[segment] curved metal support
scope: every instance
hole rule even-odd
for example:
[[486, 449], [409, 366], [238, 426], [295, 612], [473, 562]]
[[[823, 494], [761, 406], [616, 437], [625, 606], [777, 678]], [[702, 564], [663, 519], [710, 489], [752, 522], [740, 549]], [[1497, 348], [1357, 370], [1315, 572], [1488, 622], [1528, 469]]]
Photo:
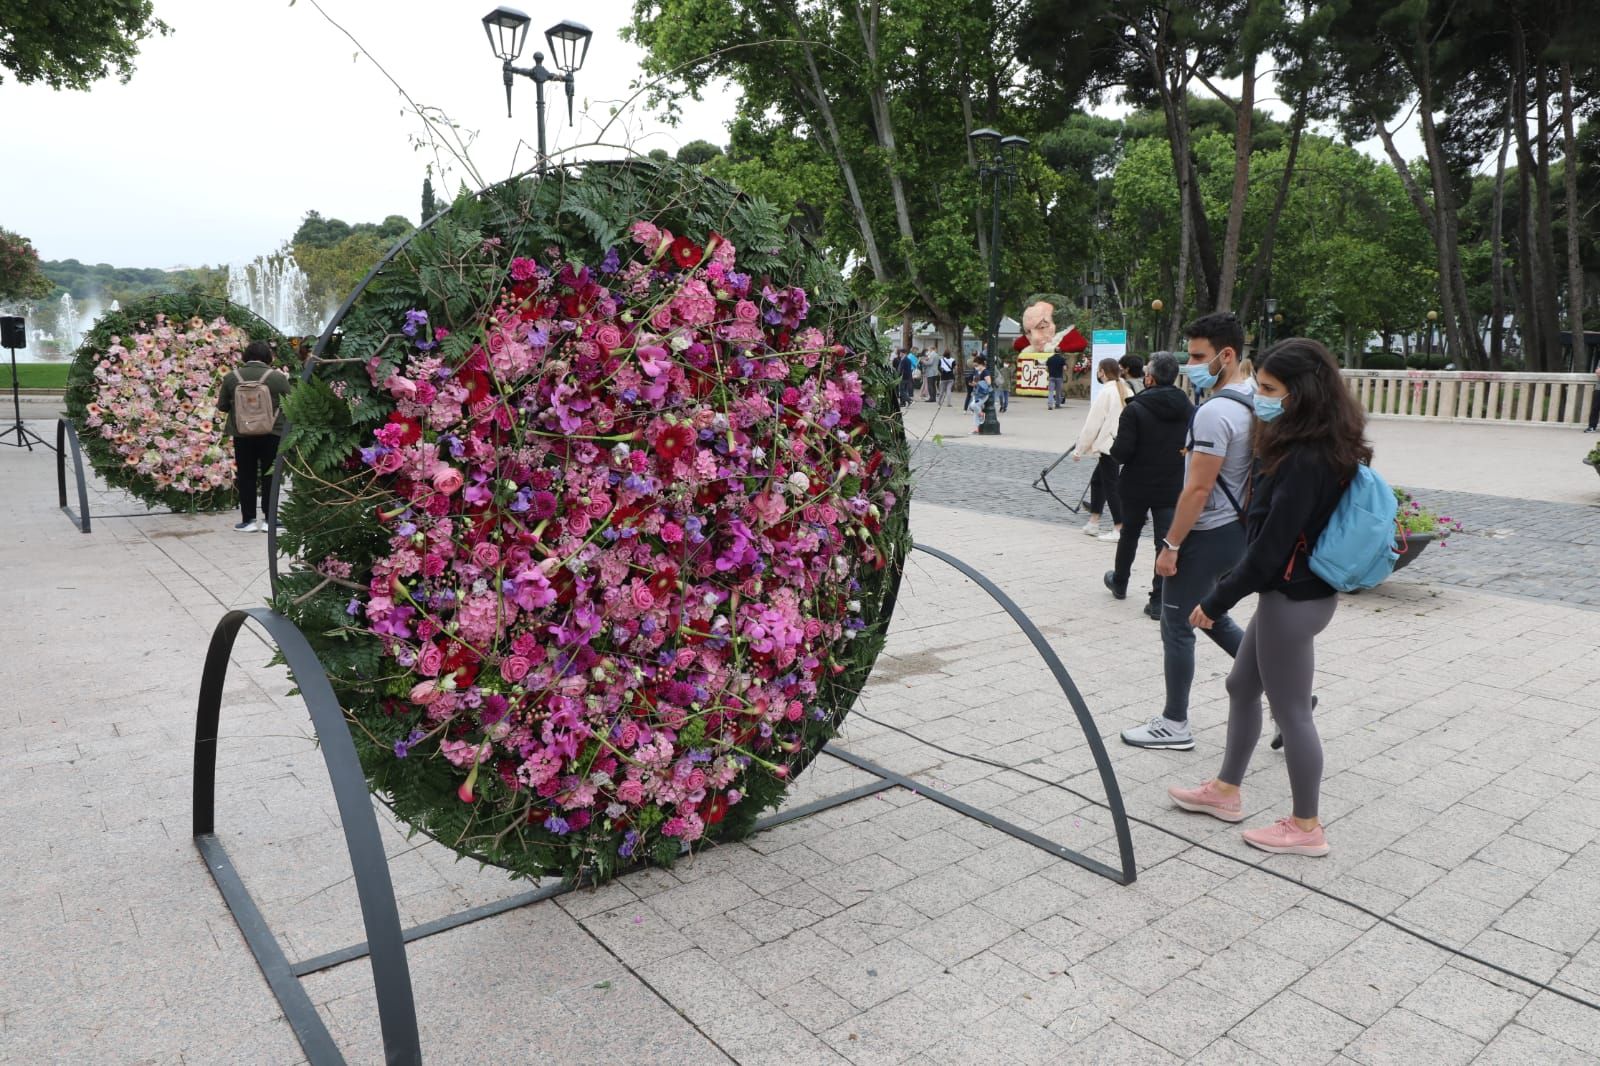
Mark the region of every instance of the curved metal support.
[[916, 542], [914, 549], [930, 555], [954, 567], [974, 582], [1002, 607], [1025, 634], [1050, 670], [1073, 709], [1096, 764], [1105, 791], [1117, 838], [1122, 868], [1122, 884], [1132, 884], [1136, 878], [1136, 868], [1129, 826], [1115, 773], [1090, 711], [1066, 668], [1043, 635], [1016, 603], [988, 578], [964, 562], [941, 550]]
[[354, 875], [370, 952], [386, 1060], [390, 1064], [421, 1064], [421, 1051], [404, 941], [386, 857], [364, 775], [342, 711], [319, 660], [299, 629], [284, 616], [261, 607], [227, 612], [214, 630], [204, 666], [198, 703], [194, 765], [193, 828], [196, 844], [312, 1065], [345, 1062], [278, 943], [228, 859], [214, 831], [216, 750], [222, 694], [231, 652], [241, 625], [249, 618], [261, 625], [279, 648], [308, 709], [332, 783]]
[[[59, 507], [83, 534], [91, 534], [91, 520], [82, 452], [73, 422], [65, 418], [58, 418], [56, 429], [56, 465]], [[66, 446], [70, 445], [76, 480], [78, 501], [78, 513], [74, 514], [68, 503], [66, 476]]]

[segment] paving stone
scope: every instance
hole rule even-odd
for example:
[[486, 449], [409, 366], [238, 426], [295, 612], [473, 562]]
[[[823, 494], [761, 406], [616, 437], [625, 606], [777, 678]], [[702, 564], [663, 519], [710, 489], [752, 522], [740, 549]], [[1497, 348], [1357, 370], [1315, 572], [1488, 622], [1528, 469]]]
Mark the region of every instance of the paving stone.
[[1219, 992], [1190, 977], [1184, 977], [1173, 981], [1155, 993], [1138, 1009], [1120, 1019], [1121, 1025], [1183, 1059], [1193, 1057], [1228, 1031], [1254, 1008]]
[[1594, 1057], [1535, 1030], [1518, 1024], [1513, 1024], [1504, 1028], [1484, 1049], [1475, 1062], [1479, 1066], [1525, 1066], [1530, 1063], [1537, 1063], [1541, 1066], [1592, 1066]]
[[1320, 914], [1309, 904], [1292, 908], [1267, 922], [1249, 935], [1249, 939], [1299, 963], [1312, 969], [1343, 949], [1360, 936], [1360, 929]]
[[1595, 1011], [1546, 991], [1539, 991], [1516, 1017], [1517, 1023], [1564, 1043], [1596, 1059], [1600, 1059], [1600, 1028]]
[[1492, 1040], [1528, 1001], [1526, 997], [1447, 965], [1435, 973], [1401, 1001], [1402, 1008], [1482, 1043]]
[[1318, 1064], [1331, 1061], [1363, 1032], [1362, 1026], [1316, 1001], [1291, 991], [1275, 998], [1233, 1027], [1228, 1034], [1231, 1038], [1274, 1062]]
[[946, 967], [954, 965], [1002, 941], [1017, 931], [1015, 926], [972, 904], [967, 904], [940, 917], [921, 925], [900, 937], [902, 941]]
[[820, 983], [856, 1007], [864, 1010], [908, 990], [923, 978], [942, 969], [941, 964], [902, 941], [894, 940], [870, 948], [846, 960], [840, 960], [814, 973]]
[[1065, 1045], [1045, 1028], [1014, 1011], [1002, 1008], [973, 1023], [968, 1029], [927, 1049], [916, 1061], [932, 1066], [1041, 1066], [1057, 1062], [1065, 1050]]
[[1148, 927], [1123, 937], [1087, 960], [1089, 965], [1150, 996], [1178, 977], [1195, 969], [1204, 961], [1205, 956], [1172, 936], [1154, 927]]
[[1464, 1066], [1478, 1054], [1484, 1045], [1466, 1035], [1404, 1009], [1396, 1009], [1387, 1013], [1344, 1051], [1347, 1056], [1369, 1066], [1407, 1066], [1422, 1061], [1441, 1066]]
[[1113, 1062], [1130, 1066], [1166, 1066], [1183, 1061], [1154, 1043], [1142, 1038], [1114, 1022], [1076, 1042], [1056, 1060], [1064, 1066], [1072, 1066]]
[[1371, 1025], [1444, 964], [1443, 955], [1436, 950], [1384, 926], [1377, 926], [1312, 971], [1295, 984], [1294, 991], [1303, 997], [1324, 1005], [1364, 1025]]

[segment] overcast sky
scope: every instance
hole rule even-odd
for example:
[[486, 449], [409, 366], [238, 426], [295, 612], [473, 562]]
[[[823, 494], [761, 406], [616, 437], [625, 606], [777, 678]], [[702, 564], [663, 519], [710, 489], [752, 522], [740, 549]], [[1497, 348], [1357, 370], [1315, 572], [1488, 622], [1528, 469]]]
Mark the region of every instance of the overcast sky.
[[[310, 209], [355, 223], [398, 213], [416, 220], [425, 168], [434, 155], [411, 144], [425, 129], [381, 71], [306, 0], [155, 0], [156, 11], [175, 32], [145, 42], [130, 84], [107, 80], [82, 93], [0, 83], [0, 225], [30, 237], [43, 258], [162, 268], [243, 261], [278, 247]], [[478, 134], [469, 155], [490, 182], [531, 165], [535, 126], [534, 85], [519, 77], [513, 91], [514, 118], [506, 119], [501, 76], [480, 22], [494, 0], [319, 0], [324, 10], [353, 34], [421, 106], [440, 108], [466, 132]], [[561, 85], [550, 85], [549, 133], [552, 151], [591, 140], [631, 91], [641, 53], [618, 37], [632, 10], [632, 0], [557, 0], [536, 8], [523, 65], [546, 27], [566, 17], [584, 22], [595, 32], [587, 62], [578, 76], [577, 127], [568, 124]], [[723, 90], [683, 104], [684, 121], [674, 129], [636, 103], [605, 138], [646, 151], [702, 138], [724, 144], [734, 98]], [[1411, 155], [1421, 148], [1410, 135], [1401, 145]], [[464, 175], [448, 178], [450, 192]]]

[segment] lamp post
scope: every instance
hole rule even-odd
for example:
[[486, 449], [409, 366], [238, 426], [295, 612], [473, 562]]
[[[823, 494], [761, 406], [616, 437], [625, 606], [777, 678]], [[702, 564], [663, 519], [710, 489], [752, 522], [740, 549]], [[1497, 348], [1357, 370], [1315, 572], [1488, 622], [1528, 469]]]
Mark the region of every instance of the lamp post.
[[979, 182], [992, 182], [992, 208], [988, 289], [987, 338], [992, 388], [984, 409], [984, 418], [979, 427], [979, 435], [999, 435], [1000, 427], [997, 415], [997, 401], [1004, 361], [998, 348], [999, 306], [998, 284], [1000, 260], [1000, 208], [1002, 179], [1009, 193], [1018, 171], [1013, 158], [1028, 146], [1029, 140], [1019, 136], [1006, 136], [991, 128], [981, 128], [969, 134], [978, 162]]
[[1281, 322], [1281, 317], [1277, 313], [1278, 301], [1274, 298], [1268, 297], [1264, 302], [1266, 320], [1264, 330], [1267, 346], [1270, 347], [1276, 337], [1274, 327], [1277, 322]]
[[1435, 327], [1438, 317], [1438, 311], [1434, 310], [1429, 310], [1426, 316], [1428, 324], [1427, 329], [1427, 361], [1431, 370], [1431, 360], [1433, 353]]
[[501, 60], [509, 119], [511, 115], [511, 94], [514, 74], [530, 77], [536, 84], [538, 170], [543, 173], [547, 160], [544, 84], [548, 81], [564, 82], [569, 112], [569, 124], [573, 119], [575, 74], [584, 63], [592, 32], [581, 23], [565, 20], [548, 29], [545, 34], [552, 60], [560, 74], [553, 73], [542, 64], [546, 54], [537, 50], [533, 54], [534, 67], [522, 68], [513, 65], [524, 47], [531, 18], [519, 10], [502, 6], [483, 17], [482, 21], [494, 54]]

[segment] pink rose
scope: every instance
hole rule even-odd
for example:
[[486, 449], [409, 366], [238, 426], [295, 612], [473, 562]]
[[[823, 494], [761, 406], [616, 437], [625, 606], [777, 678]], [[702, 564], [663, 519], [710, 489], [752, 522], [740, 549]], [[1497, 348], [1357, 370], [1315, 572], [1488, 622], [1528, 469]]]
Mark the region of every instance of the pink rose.
[[655, 329], [663, 331], [670, 330], [672, 326], [672, 313], [670, 307], [661, 307], [651, 316], [650, 323]]
[[383, 475], [392, 474], [400, 470], [406, 460], [400, 451], [392, 450], [377, 457], [373, 465], [374, 470], [378, 473]]
[[659, 534], [663, 542], [675, 544], [681, 542], [683, 538], [683, 529], [675, 523], [670, 521], [662, 524]]
[[500, 664], [500, 674], [505, 681], [514, 684], [520, 682], [528, 673], [532, 665], [525, 657], [518, 655], [512, 655], [502, 660]]
[[472, 553], [473, 563], [481, 568], [488, 569], [494, 567], [499, 562], [500, 554], [497, 546], [489, 542], [482, 542], [474, 546]]
[[411, 702], [421, 705], [427, 705], [437, 698], [438, 694], [436, 682], [430, 681], [417, 683], [410, 691], [409, 698]]
[[444, 656], [437, 644], [429, 643], [419, 655], [416, 662], [416, 669], [420, 674], [430, 677], [437, 676], [442, 666]]
[[608, 323], [600, 327], [596, 332], [594, 341], [606, 354], [622, 345], [622, 336], [620, 330], [615, 326]]
[[630, 779], [623, 782], [617, 792], [617, 797], [620, 802], [627, 804], [639, 804], [643, 799], [643, 788], [641, 783], [636, 780]]
[[428, 554], [422, 561], [422, 574], [428, 578], [437, 577], [444, 573], [446, 566], [445, 560], [440, 556], [433, 554]]
[[416, 395], [417, 388], [416, 383], [400, 375], [391, 375], [385, 383], [384, 387], [396, 397], [402, 399], [409, 399]]
[[754, 323], [759, 317], [759, 310], [753, 302], [746, 300], [738, 300], [735, 309], [735, 317], [738, 321], [746, 323]]
[[631, 591], [631, 599], [634, 606], [641, 610], [648, 610], [654, 606], [656, 601], [654, 596], [647, 587], [641, 584], [633, 584]]
[[460, 471], [452, 467], [445, 466], [434, 473], [431, 480], [434, 488], [437, 492], [447, 496], [454, 494], [461, 488], [464, 480]]

